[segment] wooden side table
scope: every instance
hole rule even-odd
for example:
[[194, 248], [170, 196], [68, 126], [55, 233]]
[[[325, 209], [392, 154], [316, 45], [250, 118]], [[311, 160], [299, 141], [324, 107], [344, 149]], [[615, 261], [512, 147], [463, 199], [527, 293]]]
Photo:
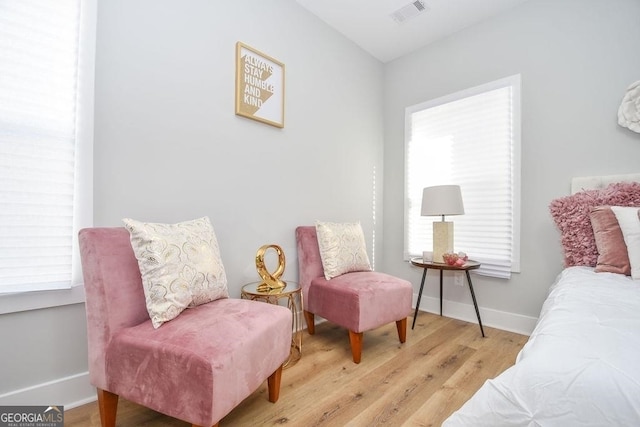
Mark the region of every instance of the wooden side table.
[[412, 325], [412, 329], [414, 328], [419, 309], [422, 294], [425, 281], [426, 275], [428, 269], [434, 269], [439, 270], [440, 276], [440, 315], [442, 316], [443, 271], [447, 270], [452, 271], [464, 271], [466, 275], [467, 281], [473, 302], [481, 332], [483, 338], [485, 336], [478, 307], [469, 271], [471, 270], [478, 269], [481, 265], [480, 263], [473, 261], [468, 261], [462, 266], [454, 266], [444, 263], [430, 262], [426, 262], [420, 257], [415, 257], [410, 260], [412, 265], [418, 267], [423, 268], [423, 273], [415, 311]]
[[262, 282], [254, 282], [244, 285], [241, 290], [241, 298], [246, 299], [260, 301], [278, 305], [282, 299], [287, 301], [287, 307], [291, 310], [292, 316], [292, 339], [290, 355], [288, 359], [282, 367], [286, 368], [293, 365], [301, 358], [302, 348], [302, 342], [301, 315], [303, 307], [301, 288], [298, 283], [291, 281], [285, 281], [286, 288], [268, 291], [258, 291], [257, 288]]

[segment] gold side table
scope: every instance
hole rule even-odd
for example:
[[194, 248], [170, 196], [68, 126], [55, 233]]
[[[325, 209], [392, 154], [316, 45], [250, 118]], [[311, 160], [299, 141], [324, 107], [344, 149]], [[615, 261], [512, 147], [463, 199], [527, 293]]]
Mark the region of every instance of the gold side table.
[[243, 286], [241, 290], [241, 298], [246, 299], [265, 302], [278, 305], [280, 304], [280, 300], [286, 300], [287, 306], [291, 311], [292, 315], [292, 339], [290, 355], [288, 359], [282, 367], [286, 368], [293, 365], [301, 358], [302, 348], [302, 319], [301, 319], [303, 307], [301, 289], [298, 283], [291, 281], [285, 281], [286, 285], [285, 288], [266, 291], [258, 291], [257, 288], [262, 282], [252, 282]]

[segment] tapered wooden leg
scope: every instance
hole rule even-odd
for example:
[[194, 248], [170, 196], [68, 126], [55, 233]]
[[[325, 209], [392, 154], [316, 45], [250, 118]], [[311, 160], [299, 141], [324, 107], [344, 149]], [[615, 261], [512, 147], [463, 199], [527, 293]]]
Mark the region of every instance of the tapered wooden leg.
[[281, 377], [283, 368], [282, 364], [272, 375], [268, 377], [268, 392], [269, 398], [268, 396], [269, 401], [275, 403], [279, 399], [279, 395], [281, 382]]
[[306, 311], [303, 310], [304, 315], [307, 326], [308, 331], [311, 336], [315, 333], [314, 314], [310, 312]]
[[[217, 423], [212, 426], [213, 427], [219, 427], [219, 423]], [[192, 427], [201, 427], [201, 426], [194, 424], [192, 424]]]
[[352, 356], [354, 363], [359, 364], [361, 360], [362, 347], [363, 339], [363, 332], [357, 333], [349, 330], [349, 336], [352, 354]]
[[115, 427], [115, 423], [117, 410], [118, 399], [118, 395], [98, 388], [97, 391], [98, 401], [101, 423], [102, 427]]
[[399, 339], [402, 344], [406, 341], [407, 320], [407, 318], [405, 318], [400, 320], [396, 321], [396, 323], [398, 334]]

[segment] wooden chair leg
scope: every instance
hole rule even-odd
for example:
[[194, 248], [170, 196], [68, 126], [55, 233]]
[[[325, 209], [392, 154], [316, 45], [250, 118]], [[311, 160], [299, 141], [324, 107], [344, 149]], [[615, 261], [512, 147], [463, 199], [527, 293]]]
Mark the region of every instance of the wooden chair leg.
[[280, 366], [272, 375], [268, 377], [268, 396], [269, 394], [268, 400], [274, 404], [279, 398], [280, 387], [281, 383], [281, 379], [283, 367], [281, 364]]
[[407, 318], [405, 318], [400, 320], [396, 321], [396, 323], [398, 334], [399, 339], [402, 344], [406, 341], [407, 320]]
[[314, 314], [310, 312], [303, 310], [304, 315], [307, 326], [308, 331], [310, 335], [314, 335], [315, 331]]
[[100, 412], [101, 426], [104, 427], [115, 427], [115, 423], [117, 410], [118, 399], [118, 395], [98, 388], [97, 391], [99, 411]]
[[363, 332], [357, 333], [349, 330], [349, 335], [350, 343], [352, 354], [352, 356], [354, 363], [359, 364], [361, 360], [362, 347], [363, 339]]

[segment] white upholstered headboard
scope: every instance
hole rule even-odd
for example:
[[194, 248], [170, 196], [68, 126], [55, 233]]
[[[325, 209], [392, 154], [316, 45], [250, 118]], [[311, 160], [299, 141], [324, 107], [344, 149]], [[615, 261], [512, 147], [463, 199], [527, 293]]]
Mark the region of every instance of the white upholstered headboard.
[[612, 183], [619, 182], [640, 182], [640, 173], [635, 173], [633, 174], [599, 176], [577, 177], [572, 178], [571, 185], [571, 194], [584, 190], [597, 189], [603, 188]]

